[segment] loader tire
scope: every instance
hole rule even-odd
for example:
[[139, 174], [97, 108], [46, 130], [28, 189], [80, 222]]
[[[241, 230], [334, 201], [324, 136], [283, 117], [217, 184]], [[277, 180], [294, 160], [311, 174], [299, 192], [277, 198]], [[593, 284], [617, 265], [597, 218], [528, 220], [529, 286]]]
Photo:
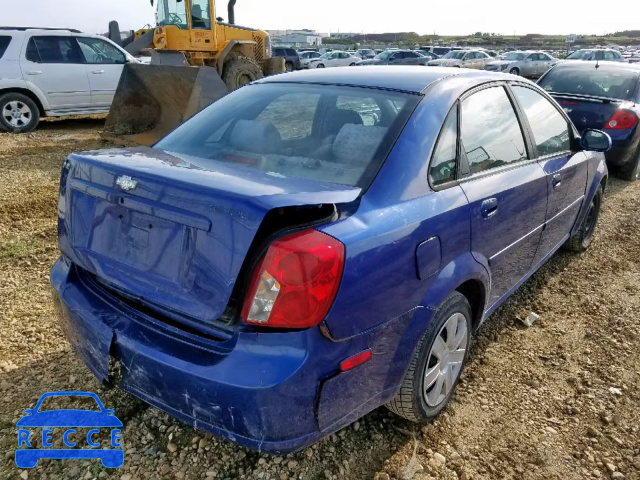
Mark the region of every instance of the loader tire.
[[229, 90], [232, 91], [263, 77], [263, 73], [259, 66], [255, 62], [248, 58], [238, 56], [225, 63], [222, 78]]

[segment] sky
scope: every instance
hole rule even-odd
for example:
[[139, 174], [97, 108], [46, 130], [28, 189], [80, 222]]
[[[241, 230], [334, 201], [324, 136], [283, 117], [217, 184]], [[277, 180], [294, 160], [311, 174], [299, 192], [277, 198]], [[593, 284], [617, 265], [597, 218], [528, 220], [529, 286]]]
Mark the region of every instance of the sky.
[[[287, 0], [236, 0], [236, 24], [263, 29], [313, 29], [323, 33], [334, 32], [355, 32], [374, 33], [414, 31], [420, 34], [467, 35], [479, 31], [509, 35], [533, 33], [548, 34], [601, 34], [639, 28], [640, 4], [637, 0], [617, 0], [614, 8], [602, 8], [593, 0], [579, 4], [554, 0], [537, 0], [535, 4], [522, 2], [518, 4], [510, 0], [460, 0], [454, 7], [451, 1], [401, 0], [326, 0], [320, 2], [311, 2]], [[109, 20], [118, 20], [122, 30], [137, 29], [154, 22], [154, 10], [146, 0], [2, 0], [2, 15], [0, 21], [1, 25], [74, 28], [91, 33], [107, 32]], [[227, 1], [223, 0], [216, 5], [217, 15], [227, 19]]]

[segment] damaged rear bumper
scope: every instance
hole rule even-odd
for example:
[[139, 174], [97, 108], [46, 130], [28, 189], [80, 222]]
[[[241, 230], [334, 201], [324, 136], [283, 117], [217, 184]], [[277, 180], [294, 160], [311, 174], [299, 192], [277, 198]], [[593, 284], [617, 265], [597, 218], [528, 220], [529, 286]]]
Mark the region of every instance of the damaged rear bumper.
[[[399, 337], [405, 329], [387, 328], [340, 343], [330, 342], [317, 328], [294, 332], [274, 332], [238, 331], [226, 338], [218, 339], [204, 337], [153, 318], [111, 296], [79, 269], [61, 259], [53, 266], [51, 277], [61, 325], [73, 348], [98, 379], [106, 383], [117, 383], [120, 388], [193, 426], [252, 449], [276, 453], [286, 453], [300, 449], [341, 428], [393, 397], [403, 373], [390, 360], [398, 354]], [[365, 348], [374, 348], [374, 361], [342, 374], [337, 371], [339, 361]], [[119, 374], [114, 378], [113, 365], [119, 366]]]

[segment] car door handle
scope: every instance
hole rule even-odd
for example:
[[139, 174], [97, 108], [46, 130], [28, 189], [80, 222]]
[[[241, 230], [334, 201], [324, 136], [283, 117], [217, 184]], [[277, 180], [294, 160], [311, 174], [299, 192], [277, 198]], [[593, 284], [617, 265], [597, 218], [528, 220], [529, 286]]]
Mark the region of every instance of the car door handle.
[[37, 71], [33, 70], [35, 71], [26, 71], [27, 75], [38, 75], [42, 74], [42, 71]]
[[557, 188], [561, 185], [562, 181], [562, 175], [558, 173], [555, 173], [552, 178], [552, 182], [553, 188]]
[[488, 219], [492, 217], [497, 213], [498, 209], [498, 202], [497, 198], [491, 198], [483, 201], [481, 205], [481, 213], [484, 218]]
[[106, 72], [103, 70], [93, 70], [89, 73], [96, 74], [102, 74]]

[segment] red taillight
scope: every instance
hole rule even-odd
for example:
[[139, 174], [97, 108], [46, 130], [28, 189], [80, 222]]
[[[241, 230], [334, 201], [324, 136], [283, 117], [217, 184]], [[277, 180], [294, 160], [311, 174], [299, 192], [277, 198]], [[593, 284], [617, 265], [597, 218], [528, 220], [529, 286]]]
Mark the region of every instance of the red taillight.
[[301, 61], [301, 57], [298, 56], [298, 61]]
[[294, 328], [305, 328], [315, 326], [323, 320], [332, 304], [338, 289], [342, 274], [344, 262], [344, 247], [342, 243], [331, 237], [316, 230], [310, 229], [276, 240], [270, 245], [264, 258], [255, 269], [241, 315], [244, 322], [251, 324], [273, 327]]
[[340, 363], [340, 367], [341, 371], [346, 371], [354, 368], [357, 366], [362, 364], [371, 359], [372, 355], [371, 350], [366, 350], [349, 358]]
[[628, 129], [634, 127], [638, 122], [638, 116], [633, 112], [629, 110], [622, 109], [616, 111], [606, 124], [605, 129]]

